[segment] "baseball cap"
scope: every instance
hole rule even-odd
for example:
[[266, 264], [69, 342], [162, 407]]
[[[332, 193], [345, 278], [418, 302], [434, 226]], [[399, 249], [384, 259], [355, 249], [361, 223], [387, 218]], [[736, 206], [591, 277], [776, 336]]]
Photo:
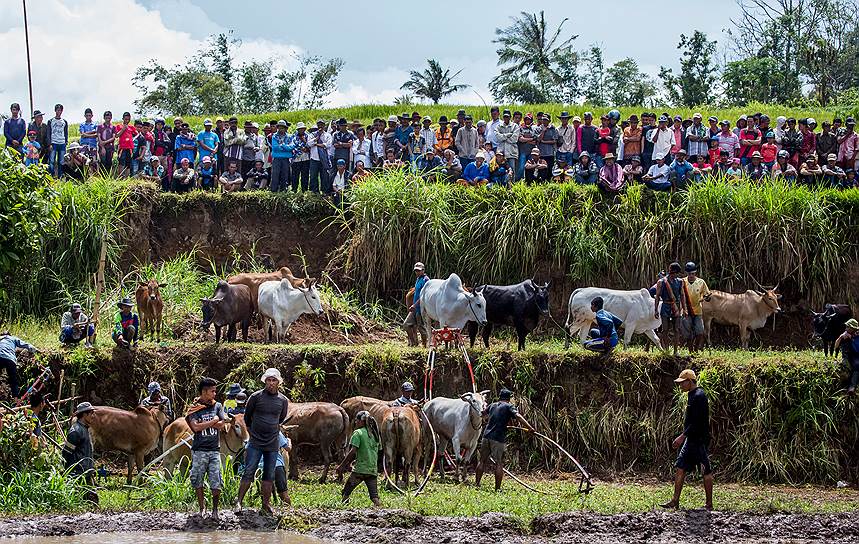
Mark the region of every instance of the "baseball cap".
[[425, 269], [425, 265], [421, 262], [416, 262], [413, 267], [413, 270], [423, 270]]
[[206, 118], [203, 123], [204, 126], [212, 126], [212, 120], [208, 118]]
[[678, 378], [673, 381], [676, 383], [681, 383], [689, 380], [693, 381], [697, 381], [697, 377], [694, 371], [690, 369], [686, 369], [681, 371]]
[[415, 389], [412, 383], [407, 381], [402, 384], [401, 389], [406, 392], [414, 391]]

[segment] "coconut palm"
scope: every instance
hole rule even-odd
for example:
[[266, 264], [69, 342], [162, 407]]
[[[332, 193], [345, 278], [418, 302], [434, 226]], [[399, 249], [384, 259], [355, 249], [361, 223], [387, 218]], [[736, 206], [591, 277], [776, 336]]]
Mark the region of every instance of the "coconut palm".
[[435, 59], [428, 59], [428, 68], [421, 72], [413, 70], [410, 73], [410, 79], [401, 86], [401, 90], [408, 90], [413, 92], [416, 96], [426, 98], [432, 100], [436, 105], [443, 97], [464, 89], [470, 86], [465, 84], [454, 84], [453, 80], [463, 71], [461, 70], [451, 75], [449, 69], [443, 69], [441, 65]]
[[495, 78], [499, 83], [512, 78], [525, 78], [533, 81], [545, 96], [550, 86], [562, 83], [567, 79], [564, 68], [576, 54], [570, 44], [579, 36], [575, 35], [563, 39], [561, 33], [568, 18], [564, 18], [553, 32], [545, 20], [544, 12], [540, 10], [539, 14], [523, 12], [517, 17], [513, 17], [513, 23], [505, 28], [495, 28], [496, 38], [492, 41], [500, 46], [497, 50], [499, 66], [503, 66], [501, 74]]

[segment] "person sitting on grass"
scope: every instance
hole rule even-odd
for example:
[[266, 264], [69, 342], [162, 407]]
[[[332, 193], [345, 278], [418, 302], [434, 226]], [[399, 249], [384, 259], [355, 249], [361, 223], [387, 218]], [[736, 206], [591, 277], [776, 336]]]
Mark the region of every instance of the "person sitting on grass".
[[82, 306], [78, 303], [73, 303], [68, 311], [64, 313], [61, 319], [61, 328], [59, 340], [64, 346], [76, 346], [81, 340], [86, 339], [85, 345], [89, 348], [92, 344], [93, 338], [95, 334], [95, 326], [90, 321], [86, 314], [82, 313]]
[[603, 157], [604, 164], [600, 169], [597, 184], [602, 191], [611, 194], [617, 194], [623, 191], [625, 184], [623, 169], [616, 161], [616, 156], [610, 152]]
[[617, 332], [617, 328], [621, 326], [623, 321], [603, 308], [605, 300], [601, 297], [595, 297], [591, 302], [591, 309], [595, 314], [594, 322], [596, 323], [597, 327], [590, 330], [590, 338], [584, 342], [583, 347], [588, 350], [604, 354], [608, 354], [615, 348], [619, 341]]
[[498, 150], [489, 163], [489, 180], [488, 187], [496, 187], [509, 188], [512, 178], [513, 171], [509, 170], [505, 156], [502, 150]]
[[590, 185], [598, 183], [599, 169], [594, 161], [591, 160], [590, 152], [586, 151], [582, 151], [578, 161], [574, 167], [574, 174], [576, 183], [584, 185]]
[[256, 159], [254, 162], [254, 166], [247, 173], [244, 188], [246, 190], [264, 190], [268, 187], [269, 181], [269, 173], [264, 167], [264, 163], [262, 159]]
[[486, 464], [490, 460], [494, 463], [495, 491], [500, 491], [504, 473], [504, 459], [506, 451], [506, 442], [508, 426], [514, 419], [532, 433], [536, 431], [534, 427], [522, 416], [511, 402], [513, 394], [509, 389], [502, 389], [499, 393], [499, 400], [486, 408], [483, 416], [487, 423], [480, 446], [480, 452], [475, 474], [475, 487], [479, 488]]
[[776, 163], [772, 169], [771, 174], [774, 179], [780, 179], [793, 184], [797, 178], [797, 171], [793, 165], [789, 163], [789, 153], [785, 150], [780, 150], [777, 154]]
[[700, 467], [703, 478], [703, 482], [705, 493], [705, 507], [708, 511], [713, 509], [713, 479], [708, 450], [710, 439], [710, 432], [708, 398], [704, 390], [697, 385], [697, 376], [690, 368], [682, 371], [675, 381], [683, 392], [688, 392], [688, 398], [683, 431], [672, 443], [674, 450], [679, 449], [677, 460], [675, 465], [676, 469], [674, 485], [674, 493], [672, 499], [666, 503], [659, 505], [663, 508], [678, 509], [686, 473]]
[[459, 184], [470, 187], [475, 187], [484, 185], [488, 182], [489, 174], [489, 169], [487, 164], [485, 164], [485, 156], [482, 152], [478, 152], [475, 157], [475, 161], [467, 164], [463, 172], [463, 176], [458, 182]]
[[642, 178], [645, 186], [654, 191], [670, 191], [673, 186], [669, 178], [670, 172], [670, 167], [665, 162], [665, 157], [658, 157], [655, 164], [652, 164], [647, 172]]
[[842, 351], [842, 364], [846, 366], [850, 373], [849, 386], [847, 392], [848, 395], [853, 395], [859, 383], [859, 320], [852, 318], [845, 323], [845, 332], [836, 339], [833, 350], [836, 354], [840, 347]]
[[217, 382], [211, 378], [203, 377], [198, 385], [198, 396], [188, 410], [185, 421], [194, 433], [192, 449], [192, 460], [190, 474], [190, 482], [195, 491], [200, 517], [205, 513], [204, 477], [208, 477], [208, 481], [212, 496], [211, 518], [217, 520], [220, 494], [223, 483], [221, 472], [220, 449], [220, 432], [224, 427], [227, 417], [221, 404], [215, 400]]
[[336, 471], [338, 476], [343, 475], [354, 460], [354, 466], [351, 473], [342, 490], [342, 500], [344, 504], [348, 503], [350, 495], [361, 482], [365, 483], [371, 500], [376, 507], [382, 507], [378, 491], [378, 460], [380, 445], [380, 433], [375, 419], [366, 411], [360, 411], [355, 415], [354, 430], [350, 440], [348, 452]]
[[139, 325], [139, 318], [137, 314], [132, 311], [133, 307], [133, 302], [127, 297], [121, 300], [117, 305], [119, 309], [115, 316], [114, 323], [114, 328], [112, 334], [112, 338], [119, 348], [130, 349], [137, 346]]
[[154, 155], [150, 157], [148, 162], [138, 174], [138, 178], [161, 185], [165, 171], [163, 166], [161, 166], [159, 157]]
[[402, 169], [404, 165], [403, 161], [396, 157], [395, 149], [393, 147], [386, 149], [385, 159], [382, 166], [383, 170], [397, 170]]
[[201, 161], [197, 168], [196, 175], [197, 183], [196, 181], [197, 187], [207, 191], [213, 191], [216, 187], [216, 168], [211, 156], [206, 156]]
[[623, 171], [626, 185], [629, 185], [641, 181], [644, 172], [639, 155], [634, 155], [630, 157], [630, 163], [623, 167]]
[[543, 179], [543, 173], [548, 167], [548, 162], [540, 156], [540, 150], [535, 146], [530, 153], [524, 165], [524, 175], [526, 183], [531, 184]]
[[222, 174], [219, 179], [219, 185], [224, 193], [229, 193], [239, 191], [243, 185], [243, 180], [241, 175], [238, 171], [238, 163], [234, 161], [229, 162], [227, 171]]

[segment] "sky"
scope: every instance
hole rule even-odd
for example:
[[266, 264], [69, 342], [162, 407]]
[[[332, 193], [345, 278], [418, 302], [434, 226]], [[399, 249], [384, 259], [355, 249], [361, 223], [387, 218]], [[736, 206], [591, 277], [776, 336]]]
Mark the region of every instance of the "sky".
[[[738, 10], [733, 0], [719, 0], [720, 10], [710, 0], [661, 0], [657, 3], [635, 0], [592, 2], [557, 0], [524, 4], [520, 1], [465, 2], [452, 0], [433, 0], [412, 5], [396, 0], [305, 2], [286, 0], [254, 0], [250, 10], [232, 0], [27, 0], [35, 108], [51, 112], [55, 103], [62, 102], [70, 119], [82, 118], [82, 109], [130, 111], [138, 94], [130, 80], [136, 68], [154, 57], [167, 66], [179, 63], [202, 47], [210, 35], [230, 30], [242, 41], [236, 52], [237, 62], [271, 59], [287, 67], [292, 54], [306, 53], [344, 59], [345, 64], [338, 80], [338, 90], [329, 98], [328, 105], [336, 106], [365, 103], [389, 103], [405, 92], [399, 89], [412, 69], [423, 70], [429, 57], [454, 70], [464, 70], [457, 81], [472, 86], [444, 101], [468, 104], [491, 100], [487, 82], [498, 72], [494, 29], [506, 27], [525, 5], [530, 12], [544, 10], [552, 28], [566, 16], [565, 33], [578, 35], [573, 47], [581, 51], [595, 43], [603, 48], [607, 65], [632, 56], [646, 73], [657, 75], [660, 64], [677, 68], [679, 34], [699, 29], [724, 44], [724, 33]], [[26, 55], [21, 0], [0, 1], [0, 50], [6, 52], [0, 75], [0, 111], [7, 112], [10, 102], [20, 102], [25, 113], [29, 114]]]

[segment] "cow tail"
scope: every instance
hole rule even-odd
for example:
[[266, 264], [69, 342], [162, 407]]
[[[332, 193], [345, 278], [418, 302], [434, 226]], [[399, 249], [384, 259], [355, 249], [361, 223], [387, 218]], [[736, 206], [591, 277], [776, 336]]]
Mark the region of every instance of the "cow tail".
[[398, 410], [395, 414], [395, 445], [394, 452], [395, 458], [399, 458], [401, 440], [400, 435], [400, 426], [399, 422], [400, 416], [400, 411]]

